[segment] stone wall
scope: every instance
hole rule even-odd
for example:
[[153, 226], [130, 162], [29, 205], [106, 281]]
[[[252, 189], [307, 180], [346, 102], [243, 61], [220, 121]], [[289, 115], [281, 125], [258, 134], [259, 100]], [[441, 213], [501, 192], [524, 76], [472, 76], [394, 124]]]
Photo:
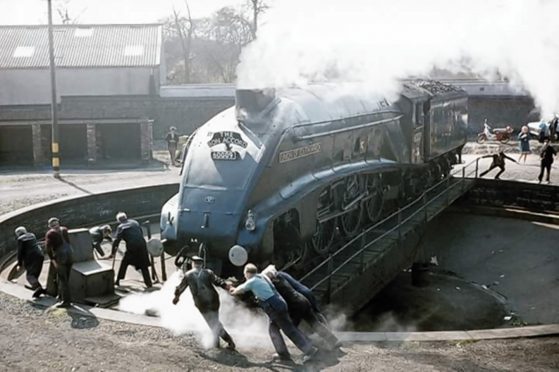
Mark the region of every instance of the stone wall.
[[44, 203], [22, 209], [3, 215], [0, 219], [0, 259], [17, 248], [14, 231], [17, 226], [25, 226], [30, 231], [36, 234], [39, 240], [43, 238], [47, 230], [46, 225], [49, 218], [54, 216], [58, 217], [63, 225], [69, 228], [89, 227], [104, 223], [114, 224], [116, 213], [123, 210], [131, 217], [158, 214], [166, 201], [179, 191], [179, 184], [166, 184], [155, 186], [145, 187], [78, 197], [61, 199], [54, 202]]

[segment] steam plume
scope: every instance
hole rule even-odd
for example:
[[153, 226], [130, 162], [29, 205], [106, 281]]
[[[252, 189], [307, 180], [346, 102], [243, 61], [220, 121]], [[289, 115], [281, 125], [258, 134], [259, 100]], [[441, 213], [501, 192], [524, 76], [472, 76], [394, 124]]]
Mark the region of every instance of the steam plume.
[[427, 74], [435, 67], [457, 71], [468, 69], [490, 79], [495, 78], [497, 72], [507, 77], [512, 85], [529, 91], [546, 115], [559, 110], [559, 39], [557, 35], [557, 16], [559, 12], [559, 1], [549, 0], [363, 0], [307, 0], [303, 1], [281, 0], [273, 3], [266, 16], [266, 22], [260, 27], [257, 39], [244, 50], [238, 70], [238, 87], [245, 88], [281, 87], [320, 81], [352, 81], [365, 82], [379, 92], [394, 93], [396, 89], [395, 79]]
[[[192, 333], [196, 335], [204, 347], [211, 347], [212, 337], [209, 328], [198, 310], [195, 306], [189, 289], [183, 292], [177, 305], [172, 304], [175, 289], [181, 278], [180, 272], [175, 272], [165, 283], [161, 290], [145, 294], [140, 294], [128, 296], [122, 299], [119, 306], [121, 310], [138, 314], [144, 314], [147, 310], [157, 313], [161, 319], [161, 325], [170, 330], [176, 335], [187, 333]], [[226, 329], [232, 336], [238, 346], [247, 348], [261, 347], [266, 344], [271, 349], [271, 343], [268, 336], [267, 320], [265, 315], [251, 311], [235, 301], [233, 297], [222, 290], [218, 289], [221, 301], [220, 318]]]

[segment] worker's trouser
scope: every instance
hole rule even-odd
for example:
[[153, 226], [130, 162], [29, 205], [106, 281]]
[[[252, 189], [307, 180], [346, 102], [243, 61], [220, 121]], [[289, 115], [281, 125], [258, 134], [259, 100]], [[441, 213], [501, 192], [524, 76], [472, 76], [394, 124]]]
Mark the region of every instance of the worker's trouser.
[[268, 316], [270, 321], [269, 326], [269, 334], [275, 349], [278, 354], [283, 355], [289, 354], [284, 340], [280, 333], [280, 329], [284, 332], [287, 337], [305, 354], [309, 353], [313, 348], [312, 344], [308, 337], [299, 330], [292, 322], [288, 314], [288, 310], [287, 305], [284, 300], [277, 294], [264, 301], [260, 301], [260, 306]]

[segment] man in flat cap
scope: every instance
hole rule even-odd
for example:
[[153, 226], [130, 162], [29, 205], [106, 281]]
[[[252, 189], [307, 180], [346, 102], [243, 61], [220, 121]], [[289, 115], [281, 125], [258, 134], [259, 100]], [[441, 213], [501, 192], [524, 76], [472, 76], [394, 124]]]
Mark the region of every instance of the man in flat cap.
[[57, 285], [59, 296], [63, 301], [56, 306], [63, 308], [69, 308], [71, 304], [69, 281], [73, 259], [73, 255], [72, 248], [69, 241], [68, 231], [66, 227], [61, 226], [59, 219], [57, 217], [53, 217], [48, 220], [48, 225], [49, 229], [45, 236], [45, 243], [46, 251], [51, 260], [51, 264], [56, 271]]
[[18, 245], [17, 258], [17, 269], [24, 267], [26, 271], [26, 279], [30, 285], [28, 288], [34, 291], [33, 298], [38, 297], [46, 292], [41, 285], [39, 281], [39, 277], [42, 270], [44, 259], [43, 253], [37, 242], [36, 236], [30, 232], [23, 226], [20, 226], [15, 229], [15, 233]]
[[181, 295], [187, 287], [189, 287], [196, 307], [198, 308], [212, 332], [213, 336], [213, 343], [214, 347], [219, 347], [219, 338], [222, 338], [228, 344], [227, 349], [235, 350], [235, 343], [231, 337], [224, 328], [219, 319], [219, 309], [220, 303], [219, 296], [213, 285], [229, 290], [230, 286], [225, 280], [219, 277], [211, 270], [203, 267], [204, 260], [198, 256], [191, 257], [192, 265], [192, 269], [186, 272], [181, 282], [176, 288], [173, 304], [177, 304]]

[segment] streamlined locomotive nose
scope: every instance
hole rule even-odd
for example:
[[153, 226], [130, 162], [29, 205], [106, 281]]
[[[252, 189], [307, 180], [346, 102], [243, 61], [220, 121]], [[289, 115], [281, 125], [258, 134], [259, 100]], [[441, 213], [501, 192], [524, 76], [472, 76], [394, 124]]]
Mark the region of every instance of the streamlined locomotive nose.
[[183, 192], [182, 205], [186, 206], [179, 210], [179, 231], [182, 236], [178, 238], [185, 241], [195, 237], [198, 241], [211, 242], [209, 249], [215, 254], [221, 255], [225, 255], [230, 247], [236, 243], [238, 227], [240, 225], [242, 192], [241, 190], [234, 192], [230, 190], [188, 189]]

